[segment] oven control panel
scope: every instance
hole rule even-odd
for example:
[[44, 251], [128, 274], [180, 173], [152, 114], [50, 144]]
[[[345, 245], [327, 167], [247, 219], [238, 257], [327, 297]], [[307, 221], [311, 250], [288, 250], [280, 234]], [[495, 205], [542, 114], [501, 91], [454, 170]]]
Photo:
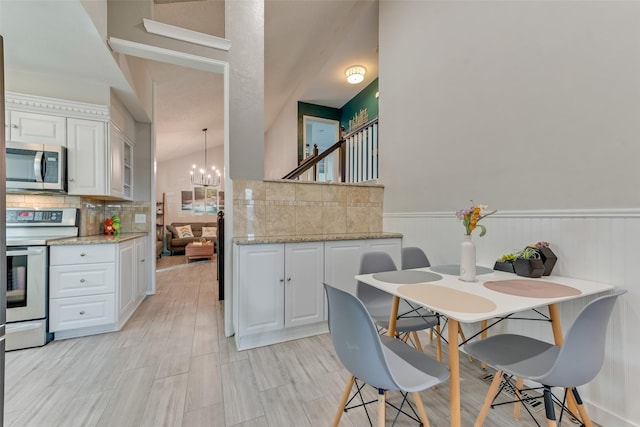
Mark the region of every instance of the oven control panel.
[[7, 208], [6, 213], [6, 220], [7, 226], [37, 226], [68, 225], [75, 225], [76, 214], [77, 210], [74, 208], [56, 208], [44, 209], [22, 208]]

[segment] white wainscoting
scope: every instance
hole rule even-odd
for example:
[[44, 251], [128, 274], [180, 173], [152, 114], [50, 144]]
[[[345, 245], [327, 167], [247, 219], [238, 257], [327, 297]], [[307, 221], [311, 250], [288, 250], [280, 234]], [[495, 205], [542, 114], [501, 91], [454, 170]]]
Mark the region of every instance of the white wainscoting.
[[[495, 260], [503, 254], [539, 241], [547, 241], [558, 258], [553, 274], [609, 283], [629, 291], [619, 299], [609, 325], [606, 340], [606, 355], [603, 369], [593, 382], [579, 389], [593, 420], [604, 426], [640, 426], [640, 406], [637, 402], [637, 392], [640, 376], [640, 209], [617, 209], [613, 210], [529, 211], [499, 212], [482, 220], [487, 229], [487, 234], [481, 238], [476, 234], [473, 238], [477, 248], [477, 261], [479, 265], [492, 266]], [[403, 246], [419, 246], [426, 251], [432, 265], [458, 263], [464, 228], [451, 211], [430, 213], [385, 213], [383, 219], [383, 231], [403, 233]], [[551, 330], [546, 323], [521, 320], [510, 320], [501, 324], [495, 331], [507, 331], [525, 333], [552, 342]], [[561, 305], [562, 324], [566, 332], [577, 313], [588, 300], [582, 299]], [[479, 329], [476, 325], [464, 325], [468, 335]]]

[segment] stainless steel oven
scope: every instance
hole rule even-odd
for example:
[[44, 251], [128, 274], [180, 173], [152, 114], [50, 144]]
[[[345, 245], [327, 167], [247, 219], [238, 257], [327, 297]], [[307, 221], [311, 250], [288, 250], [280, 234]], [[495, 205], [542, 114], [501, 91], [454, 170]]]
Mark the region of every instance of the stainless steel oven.
[[6, 274], [7, 323], [6, 328], [6, 350], [12, 350], [45, 345], [50, 339], [48, 328], [48, 241], [57, 238], [77, 236], [77, 208], [46, 208], [42, 209], [24, 208], [6, 208], [7, 225]]
[[13, 246], [7, 248], [7, 290], [6, 294], [7, 308], [7, 350], [41, 345], [45, 344], [47, 331], [46, 316], [48, 259], [47, 252], [47, 246]]

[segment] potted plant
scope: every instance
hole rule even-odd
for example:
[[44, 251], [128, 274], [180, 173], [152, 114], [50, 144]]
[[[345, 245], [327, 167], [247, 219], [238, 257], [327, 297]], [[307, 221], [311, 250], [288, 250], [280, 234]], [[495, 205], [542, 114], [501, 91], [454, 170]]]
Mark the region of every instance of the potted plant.
[[557, 257], [549, 247], [549, 243], [542, 241], [535, 244], [529, 246], [538, 252], [539, 256], [542, 261], [544, 265], [544, 271], [543, 275], [548, 276], [551, 272], [555, 265], [557, 260]]
[[517, 257], [517, 253], [506, 253], [500, 258], [495, 262], [493, 269], [499, 271], [514, 273], [514, 263]]
[[514, 263], [514, 270], [517, 275], [525, 277], [536, 278], [541, 277], [544, 271], [544, 265], [538, 253], [535, 248], [527, 247], [517, 253], [517, 257]]

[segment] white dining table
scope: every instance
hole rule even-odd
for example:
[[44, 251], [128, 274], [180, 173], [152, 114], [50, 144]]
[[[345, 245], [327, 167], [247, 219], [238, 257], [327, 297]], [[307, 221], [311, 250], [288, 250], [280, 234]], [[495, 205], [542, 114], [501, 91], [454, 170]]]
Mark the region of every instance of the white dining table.
[[[458, 335], [459, 323], [471, 323], [482, 322], [485, 326], [487, 320], [545, 306], [548, 307], [555, 344], [562, 345], [563, 336], [559, 314], [558, 303], [613, 290], [614, 286], [609, 284], [553, 275], [534, 279], [524, 278], [511, 273], [482, 269], [487, 274], [478, 274], [476, 282], [465, 282], [460, 280], [458, 274], [452, 274], [453, 269], [428, 268], [359, 275], [354, 276], [357, 280], [392, 294], [394, 303], [390, 318], [388, 334], [394, 337], [398, 303], [401, 298], [434, 311], [448, 318], [448, 335], [450, 382], [450, 426], [457, 427], [461, 426], [460, 403], [460, 381]], [[591, 427], [592, 423], [582, 405], [577, 405], [569, 392], [570, 405], [577, 410], [582, 421], [587, 427]], [[436, 272], [440, 270], [450, 273]]]

